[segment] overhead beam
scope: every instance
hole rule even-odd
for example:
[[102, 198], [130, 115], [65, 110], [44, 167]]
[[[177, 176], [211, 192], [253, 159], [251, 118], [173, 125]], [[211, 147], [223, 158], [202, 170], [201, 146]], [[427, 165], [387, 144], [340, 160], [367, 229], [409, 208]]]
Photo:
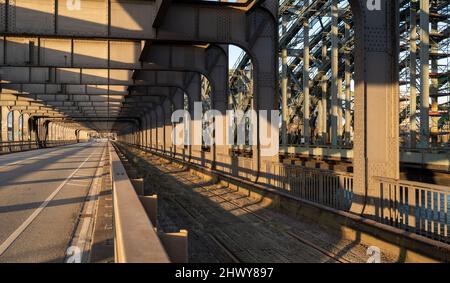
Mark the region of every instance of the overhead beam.
[[76, 1], [59, 1], [62, 5], [55, 5], [55, 0], [42, 0], [38, 1], [10, 1], [8, 7], [6, 8], [4, 17], [11, 20], [5, 21], [1, 28], [4, 34], [11, 35], [30, 35], [77, 36], [85, 38], [115, 38], [122, 39], [151, 38], [155, 36], [154, 30], [151, 26], [153, 22], [155, 5], [155, 1], [120, 1], [98, 0], [82, 0], [80, 6], [75, 5]]
[[155, 28], [157, 28], [161, 26], [162, 22], [163, 21], [172, 2], [172, 0], [156, 0], [155, 3], [155, 18], [154, 18], [152, 26]]

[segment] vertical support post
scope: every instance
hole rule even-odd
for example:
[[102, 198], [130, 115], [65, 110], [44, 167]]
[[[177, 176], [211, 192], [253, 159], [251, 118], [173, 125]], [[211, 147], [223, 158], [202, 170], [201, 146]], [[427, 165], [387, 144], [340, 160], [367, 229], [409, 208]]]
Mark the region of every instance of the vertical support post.
[[[254, 181], [264, 183], [268, 183], [271, 178], [273, 179], [272, 174], [269, 169], [272, 162], [279, 162], [279, 128], [280, 116], [271, 111], [279, 109], [279, 98], [277, 97], [278, 81], [277, 70], [279, 70], [279, 62], [277, 54], [278, 46], [278, 22], [277, 17], [273, 17], [266, 14], [262, 13], [257, 16], [266, 22], [265, 31], [259, 34], [252, 48], [253, 57], [254, 75], [254, 109], [258, 112], [256, 138], [257, 144], [253, 146], [252, 169], [255, 175], [250, 177]], [[248, 27], [252, 30], [257, 30], [257, 21], [253, 21], [253, 27]]]
[[0, 140], [1, 142], [5, 142], [8, 141], [8, 122], [7, 124], [9, 110], [8, 107], [4, 106], [0, 106], [0, 121], [1, 125]]
[[[328, 81], [326, 75], [325, 73], [322, 78], [321, 85], [322, 117], [322, 140], [325, 145], [328, 141], [328, 126], [327, 128], [328, 114], [327, 104], [328, 94], [327, 96]], [[327, 59], [327, 49], [326, 42], [323, 41], [322, 48], [322, 55], [323, 65]]]
[[30, 141], [36, 141], [36, 138], [37, 130], [35, 126], [36, 126], [34, 117], [31, 117], [30, 115], [29, 122], [30, 139]]
[[[438, 95], [439, 81], [437, 76], [438, 72], [438, 58], [436, 55], [439, 51], [439, 44], [435, 41], [430, 41], [431, 47], [431, 73], [435, 75], [431, 79], [430, 93], [432, 106], [431, 104], [432, 112], [438, 111]], [[437, 145], [438, 139], [438, 126], [439, 116], [433, 115], [432, 119], [431, 117], [432, 124], [430, 128], [431, 141], [432, 145]], [[438, 33], [438, 26], [436, 21], [432, 21], [431, 25], [431, 29], [433, 33]]]
[[189, 95], [189, 111], [191, 118], [191, 123], [189, 131], [189, 139], [190, 143], [189, 148], [189, 157], [192, 161], [193, 158], [196, 164], [202, 160], [201, 154], [202, 128], [202, 117], [195, 114], [201, 114], [202, 111], [198, 111], [201, 113], [196, 113], [194, 106], [196, 102], [201, 102], [201, 78], [199, 73], [193, 73], [190, 83], [187, 88]]
[[29, 114], [23, 114], [22, 125], [22, 136], [24, 141], [30, 141], [30, 137], [29, 120]]
[[146, 143], [146, 147], [150, 148], [152, 143], [151, 128], [152, 127], [151, 114], [149, 108], [146, 113], [146, 126], [147, 124], [146, 133], [146, 138], [147, 142]]
[[[57, 140], [59, 134], [57, 125], [53, 123], [52, 123], [50, 123], [49, 126], [50, 127], [53, 125], [52, 129], [53, 133], [51, 137], [49, 138], [52, 140]], [[43, 135], [42, 134], [39, 130], [40, 130], [40, 125], [38, 122], [38, 134], [40, 138], [42, 140], [43, 140], [41, 136], [39, 135]]]
[[429, 0], [420, 0], [420, 51], [421, 73], [421, 102], [420, 113], [421, 117], [420, 128], [420, 148], [424, 148], [428, 147], [429, 137], [429, 96], [430, 92], [429, 81], [429, 50], [430, 46], [429, 41]]
[[154, 137], [153, 141], [154, 143], [154, 150], [158, 150], [159, 148], [158, 143], [159, 145], [159, 129], [158, 131], [160, 116], [159, 118], [158, 111], [158, 107], [156, 104], [154, 109], [153, 107], [154, 119], [154, 127], [153, 131]]
[[156, 106], [157, 124], [157, 147], [158, 151], [162, 149], [164, 150], [164, 137], [165, 139], [164, 130], [164, 124], [165, 120], [164, 113], [162, 107], [162, 105], [158, 105]]
[[19, 119], [20, 113], [17, 111], [13, 111], [13, 140], [16, 141], [20, 141], [19, 128]]
[[[305, 19], [303, 23], [303, 37], [304, 41], [303, 54], [303, 93], [304, 97], [303, 104], [303, 132], [305, 146], [310, 144], [310, 99], [309, 86], [310, 80], [309, 76], [310, 62], [310, 56], [309, 27], [309, 19]], [[309, 5], [309, 1], [305, 1], [305, 5]]]
[[144, 114], [141, 112], [139, 116], [140, 120], [140, 125], [138, 129], [139, 137], [139, 146], [142, 148], [145, 144], [145, 124], [146, 126]]
[[[179, 89], [177, 89], [174, 93], [172, 97], [173, 106], [173, 111], [182, 110], [184, 109], [184, 92]], [[183, 153], [183, 146], [179, 146], [175, 144], [179, 144], [178, 138], [175, 134], [172, 137], [173, 153], [176, 158], [178, 155]], [[177, 127], [178, 125], [174, 123], [172, 127]]]
[[342, 100], [342, 79], [338, 78], [338, 104], [337, 115], [338, 113], [337, 120], [337, 127], [338, 125], [337, 136], [338, 144], [342, 144], [342, 135], [343, 125], [342, 121], [343, 117]]
[[[346, 146], [351, 144], [351, 123], [352, 119], [351, 110], [351, 73], [350, 54], [350, 50], [346, 50], [345, 57], [345, 114], [345, 133], [344, 137]], [[345, 35], [346, 41], [350, 39], [350, 25], [345, 21]]]
[[372, 218], [380, 217], [380, 185], [377, 177], [384, 177], [394, 179], [399, 179], [399, 64], [399, 1], [384, 1], [380, 9], [370, 10], [367, 6], [365, 1], [359, 1], [361, 12], [354, 15], [355, 29], [355, 101], [354, 159], [353, 164], [354, 172], [353, 195], [350, 211]]
[[[287, 128], [288, 126], [288, 114], [287, 89], [288, 85], [287, 72], [287, 50], [285, 45], [281, 51], [282, 63], [282, 75], [281, 79], [282, 101], [282, 127], [281, 125], [282, 131], [282, 145], [285, 146], [288, 144]], [[282, 33], [284, 34], [286, 31], [287, 22], [285, 17], [283, 17], [282, 22]]]
[[409, 68], [410, 74], [410, 92], [409, 105], [410, 109], [409, 126], [410, 133], [409, 142], [409, 148], [416, 148], [417, 130], [417, 118], [416, 114], [417, 106], [417, 67], [417, 13], [417, 0], [411, 0], [410, 7], [410, 64]]
[[154, 104], [154, 106], [152, 109], [152, 122], [153, 120], [152, 127], [152, 148], [155, 150], [157, 150], [158, 146], [158, 119], [157, 110]]
[[146, 129], [147, 125], [145, 113], [145, 107], [144, 110], [141, 114], [140, 116], [141, 118], [141, 127], [140, 131], [141, 137], [141, 147], [145, 147], [146, 145], [147, 140]]
[[331, 31], [331, 142], [334, 147], [338, 144], [337, 130], [338, 124], [338, 78], [338, 39], [338, 11], [337, 0], [332, 0], [331, 9], [331, 16], [332, 20]]
[[231, 163], [229, 146], [227, 143], [227, 128], [226, 118], [228, 107], [229, 98], [228, 97], [228, 48], [221, 46], [211, 47], [207, 52], [207, 56], [216, 59], [215, 64], [209, 70], [210, 82], [212, 87], [212, 93], [211, 100], [213, 109], [220, 112], [221, 116], [214, 118], [214, 136], [215, 142], [211, 148], [210, 159], [212, 162], [212, 168], [221, 171], [225, 170], [227, 167], [231, 167]]
[[317, 114], [318, 112], [317, 121], [317, 129], [318, 139], [315, 143], [319, 144], [323, 143], [323, 134], [322, 136], [323, 128], [323, 119], [322, 115], [323, 115], [322, 101], [320, 99], [317, 103]]
[[134, 139], [133, 144], [135, 145], [139, 145], [140, 141], [139, 132], [139, 128], [137, 124], [134, 128], [133, 133]]

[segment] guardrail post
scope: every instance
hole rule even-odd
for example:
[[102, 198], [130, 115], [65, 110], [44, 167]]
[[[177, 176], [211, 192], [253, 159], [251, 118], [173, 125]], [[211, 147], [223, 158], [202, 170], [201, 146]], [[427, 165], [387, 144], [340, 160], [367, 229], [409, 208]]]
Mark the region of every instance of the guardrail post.
[[140, 178], [136, 179], [131, 179], [131, 184], [132, 182], [134, 189], [135, 187], [136, 192], [139, 196], [143, 196], [144, 194], [144, 182], [143, 178]]
[[188, 263], [188, 230], [181, 230], [178, 232], [173, 233], [169, 233], [159, 232], [158, 234], [172, 262], [177, 263]]
[[157, 214], [158, 200], [157, 195], [153, 195], [151, 196], [139, 196], [139, 198], [144, 208], [154, 227], [157, 227]]

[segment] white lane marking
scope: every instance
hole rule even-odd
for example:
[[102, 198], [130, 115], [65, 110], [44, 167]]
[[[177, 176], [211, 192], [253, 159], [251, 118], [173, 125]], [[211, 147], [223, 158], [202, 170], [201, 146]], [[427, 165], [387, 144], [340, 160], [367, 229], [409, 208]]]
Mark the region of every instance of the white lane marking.
[[[73, 183], [91, 183], [92, 180], [78, 179], [76, 179], [76, 176], [73, 176], [73, 179], [70, 181]], [[88, 176], [83, 176], [83, 178], [85, 178]], [[90, 177], [92, 178], [92, 174]]]
[[0, 245], [0, 257], [11, 245], [23, 232], [34, 220], [43, 210], [49, 203], [59, 192], [73, 176], [91, 157], [95, 152], [95, 151], [89, 155], [80, 165], [77, 169], [72, 172], [59, 186], [29, 217]]
[[83, 187], [87, 187], [87, 184], [81, 184], [67, 183], [66, 185], [74, 186]]
[[[31, 152], [35, 154], [29, 154], [32, 156], [27, 158], [18, 160], [13, 162], [4, 164], [0, 164], [0, 166], [4, 167], [9, 166], [14, 166], [25, 161], [34, 160], [55, 152], [59, 150], [67, 149], [66, 148], [66, 146], [62, 146], [52, 150], [50, 150], [42, 154], [39, 149], [31, 151]], [[82, 147], [83, 144], [82, 144], [78, 147]], [[20, 158], [20, 156], [16, 157], [19, 158]], [[35, 155], [37, 154], [38, 156]]]

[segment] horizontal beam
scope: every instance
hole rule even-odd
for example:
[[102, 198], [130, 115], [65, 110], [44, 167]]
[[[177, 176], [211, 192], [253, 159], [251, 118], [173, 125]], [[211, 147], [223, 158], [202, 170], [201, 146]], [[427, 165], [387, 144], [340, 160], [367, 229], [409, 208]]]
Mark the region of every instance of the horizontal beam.
[[154, 16], [155, 5], [154, 1], [119, 1], [97, 0], [69, 1], [58, 1], [61, 5], [55, 5], [55, 0], [42, 0], [38, 1], [19, 1], [9, 2], [9, 6], [4, 9], [5, 13], [4, 18], [13, 19], [13, 22], [9, 21], [4, 21], [4, 25], [0, 27], [1, 31], [7, 35], [17, 35], [21, 36], [25, 35], [72, 36], [77, 36], [81, 38], [93, 38], [142, 39], [155, 37], [155, 31], [152, 27]]
[[119, 95], [120, 94], [125, 95], [131, 92], [152, 95], [170, 95], [171, 91], [177, 88], [172, 85], [155, 85], [144, 82], [137, 84], [89, 84], [78, 83], [64, 84], [60, 84], [36, 82], [37, 83], [29, 82], [1, 82], [1, 93], [18, 94], [79, 94], [100, 95], [115, 94]]
[[0, 103], [4, 103], [3, 105], [19, 105], [32, 105], [44, 103], [61, 103], [60, 105], [77, 103], [96, 104], [106, 103], [107, 104], [115, 104], [127, 101], [131, 102], [142, 103], [148, 102], [150, 103], [155, 102], [159, 102], [163, 96], [149, 95], [132, 95], [122, 96], [114, 95], [104, 97], [102, 96], [68, 95], [29, 95], [21, 96], [23, 95], [4, 94], [0, 93]]
[[73, 38], [61, 39], [41, 37], [20, 37], [2, 36], [0, 39], [0, 66], [25, 67], [31, 66], [36, 67], [49, 67], [72, 68], [78, 67], [85, 68], [131, 69], [140, 68], [139, 56], [144, 44], [141, 40], [129, 41], [95, 40], [75, 39]]

